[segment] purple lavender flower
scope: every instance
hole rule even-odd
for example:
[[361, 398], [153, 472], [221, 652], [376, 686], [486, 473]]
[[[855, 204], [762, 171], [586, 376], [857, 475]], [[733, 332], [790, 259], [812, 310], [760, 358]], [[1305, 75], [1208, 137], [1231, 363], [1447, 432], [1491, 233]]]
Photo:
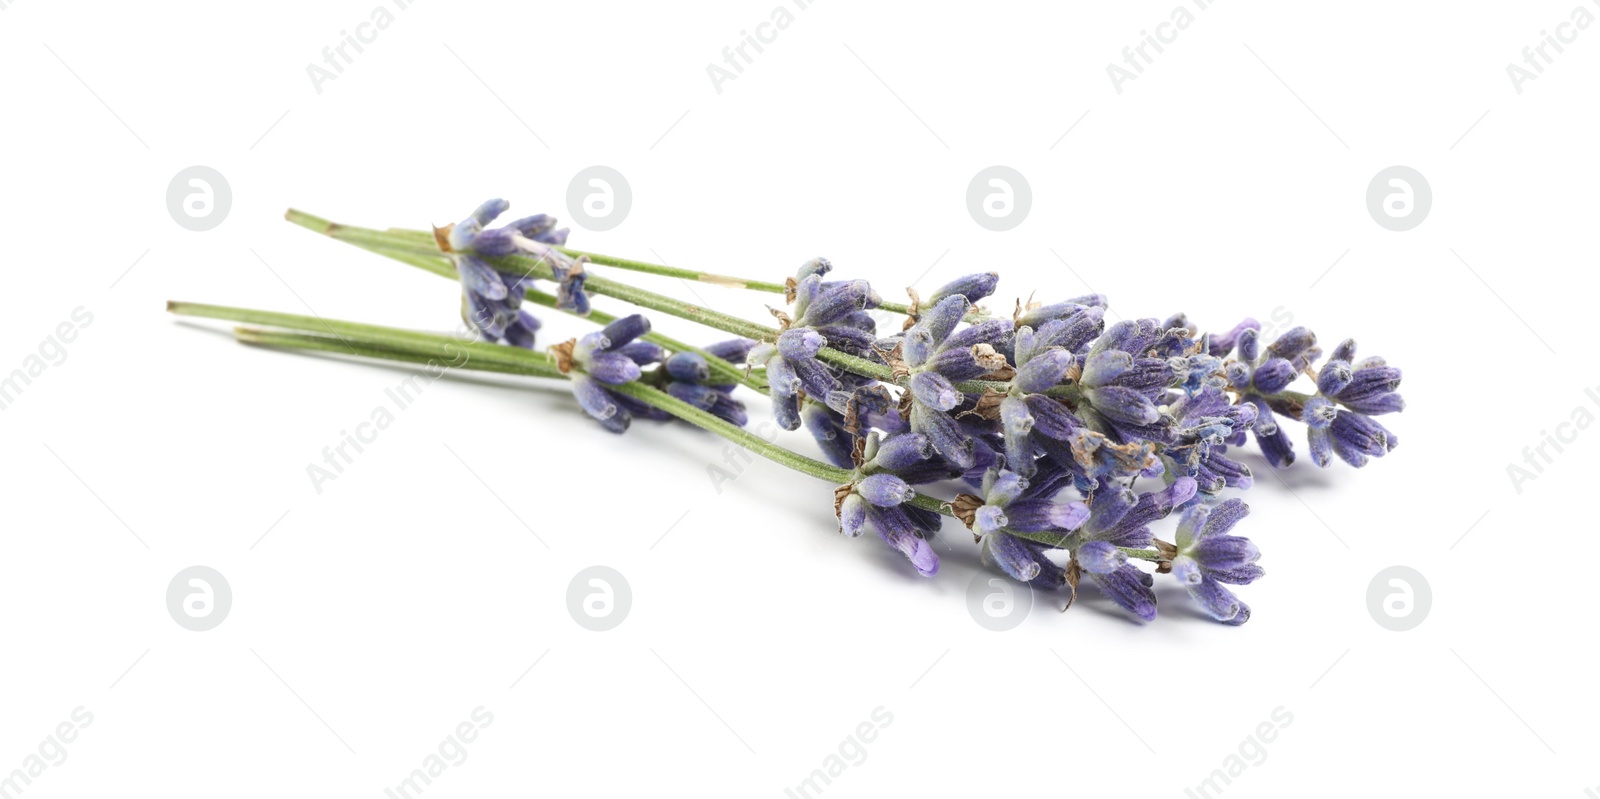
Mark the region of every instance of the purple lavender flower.
[[904, 554], [922, 576], [932, 576], [938, 572], [939, 560], [929, 540], [940, 529], [939, 513], [909, 504], [916, 494], [912, 486], [952, 477], [949, 467], [936, 458], [929, 439], [916, 433], [902, 433], [885, 438], [874, 432], [865, 437], [851, 483], [839, 487], [836, 493], [835, 510], [842, 534], [857, 538], [865, 529], [873, 529], [889, 546]]
[[1133, 564], [1122, 549], [1143, 549], [1151, 546], [1154, 540], [1148, 524], [1163, 518], [1195, 496], [1196, 482], [1188, 477], [1179, 477], [1163, 490], [1136, 495], [1129, 488], [1118, 486], [1107, 487], [1091, 498], [1089, 518], [1078, 533], [1084, 542], [1074, 550], [1074, 557], [1080, 568], [1089, 574], [1101, 591], [1117, 604], [1146, 622], [1156, 617], [1156, 601], [1153, 589], [1153, 577]]
[[1106, 298], [1098, 294], [1090, 294], [1051, 304], [1030, 303], [1024, 308], [1020, 303], [1013, 321], [1017, 327], [1027, 326], [1037, 329], [1049, 321], [1079, 317], [1086, 308], [1097, 308], [1101, 317], [1108, 306]]
[[[1032, 468], [1036, 452], [1073, 475], [1075, 485], [1086, 494], [1094, 491], [1105, 482], [1121, 478], [1160, 475], [1161, 469], [1152, 441], [1137, 439], [1122, 441], [1094, 428], [1048, 392], [1060, 384], [1081, 376], [1090, 344], [1102, 332], [1104, 307], [1071, 303], [1037, 328], [1019, 327], [1012, 345], [1016, 373], [997, 409], [1008, 467], [1026, 475]], [[1091, 402], [1082, 402], [1079, 412], [1096, 419]]]
[[1011, 336], [1012, 324], [1009, 320], [987, 320], [956, 330], [971, 305], [964, 295], [952, 294], [921, 314], [915, 324], [894, 340], [898, 350], [898, 368], [905, 370], [910, 401], [909, 421], [912, 430], [927, 436], [941, 456], [965, 471], [976, 465], [975, 442], [950, 413], [966, 400], [954, 383], [974, 379], [1007, 366], [1006, 358], [999, 350]]
[[612, 432], [621, 433], [627, 430], [634, 415], [642, 415], [651, 418], [668, 418], [665, 413], [607, 388], [637, 381], [642, 375], [641, 367], [656, 362], [663, 354], [659, 346], [638, 339], [650, 331], [650, 322], [641, 315], [636, 314], [618, 319], [600, 330], [554, 347], [560, 369], [569, 376], [574, 394], [583, 410]]
[[1226, 357], [1235, 347], [1241, 335], [1247, 330], [1259, 331], [1261, 327], [1260, 323], [1252, 318], [1245, 318], [1231, 330], [1220, 334], [1212, 334], [1207, 337], [1207, 350], [1210, 355], [1220, 358]]
[[980, 545], [983, 561], [994, 563], [1014, 579], [1051, 590], [1061, 587], [1067, 580], [1066, 570], [1047, 557], [1047, 552], [1061, 547], [1052, 547], [1018, 534], [1044, 533], [1063, 538], [1083, 524], [1089, 515], [1089, 508], [1081, 502], [1057, 502], [1054, 498], [1071, 480], [1064, 470], [1048, 466], [1035, 472], [1032, 479], [1004, 469], [991, 468], [982, 480], [982, 497], [962, 494], [952, 503], [956, 514], [972, 530]]
[[[1402, 373], [1379, 357], [1355, 361], [1355, 343], [1350, 339], [1339, 345], [1320, 369], [1312, 370], [1321, 353], [1312, 332], [1300, 326], [1284, 334], [1264, 351], [1259, 351], [1255, 329], [1241, 329], [1235, 344], [1237, 355], [1225, 365], [1228, 381], [1243, 403], [1251, 404], [1258, 410], [1252, 430], [1270, 465], [1282, 468], [1294, 462], [1294, 451], [1288, 432], [1280, 426], [1278, 416], [1304, 422], [1308, 427], [1308, 442], [1315, 465], [1327, 467], [1334, 455], [1358, 468], [1372, 458], [1381, 457], [1398, 445], [1397, 437], [1372, 416], [1404, 410], [1404, 401], [1397, 392]], [[1317, 390], [1314, 396], [1288, 390], [1289, 385], [1303, 373], [1313, 374]]]
[[462, 320], [487, 341], [531, 349], [535, 342], [535, 334], [540, 326], [539, 320], [521, 308], [525, 291], [533, 282], [524, 275], [499, 272], [482, 258], [490, 256], [510, 254], [516, 250], [514, 246], [507, 247], [509, 236], [501, 232], [486, 232], [483, 227], [510, 207], [505, 201], [496, 199], [484, 203], [466, 219], [455, 225], [441, 238], [440, 243], [455, 265], [463, 289]]
[[1173, 445], [1164, 450], [1162, 456], [1171, 473], [1194, 478], [1201, 493], [1215, 494], [1227, 486], [1246, 490], [1253, 485], [1253, 477], [1249, 467], [1226, 457], [1227, 441], [1240, 435], [1256, 421], [1257, 407], [1252, 404], [1229, 404], [1227, 397], [1218, 389], [1207, 386], [1199, 392], [1182, 396], [1173, 403], [1172, 410], [1176, 425]]
[[1154, 319], [1119, 321], [1097, 340], [1084, 358], [1079, 382], [1082, 398], [1078, 411], [1090, 427], [1120, 443], [1142, 440], [1162, 444], [1172, 444], [1171, 416], [1163, 413], [1160, 406], [1167, 389], [1179, 383], [1189, 370], [1187, 357], [1197, 346], [1182, 327], [1164, 328]]
[[905, 431], [907, 426], [898, 415], [895, 397], [883, 385], [872, 385], [849, 391], [841, 390], [830, 392], [823, 402], [811, 401], [806, 403], [801, 413], [803, 422], [830, 462], [843, 468], [853, 468], [856, 443], [869, 430], [876, 429], [890, 435]]
[[[705, 357], [695, 352], [678, 352], [665, 359], [662, 366], [664, 378], [663, 390], [678, 399], [707, 411], [731, 423], [742, 426], [749, 420], [743, 402], [731, 396], [736, 384], [715, 382], [710, 364]], [[730, 364], [743, 363], [755, 342], [745, 339], [737, 339], [706, 346], [705, 352]]]
[[1237, 357], [1224, 366], [1231, 387], [1240, 394], [1241, 401], [1254, 404], [1258, 411], [1253, 430], [1258, 444], [1269, 463], [1278, 468], [1286, 467], [1294, 461], [1293, 447], [1287, 432], [1279, 426], [1273, 411], [1272, 401], [1274, 396], [1285, 390], [1303, 370], [1308, 368], [1321, 354], [1314, 333], [1303, 327], [1296, 327], [1285, 333], [1263, 351], [1259, 350], [1258, 331], [1247, 328], [1238, 333], [1236, 345]]
[[1372, 457], [1381, 457], [1399, 444], [1397, 437], [1371, 416], [1404, 410], [1404, 400], [1396, 391], [1401, 381], [1401, 370], [1389, 366], [1382, 358], [1374, 357], [1355, 362], [1355, 342], [1348, 340], [1338, 346], [1317, 374], [1318, 395], [1305, 403], [1301, 416], [1308, 426], [1308, 438], [1313, 460], [1319, 466], [1326, 466], [1334, 453], [1352, 466], [1361, 467]]
[[556, 249], [567, 242], [568, 229], [556, 229], [556, 220], [543, 214], [522, 218], [498, 228], [485, 228], [510, 207], [503, 199], [492, 199], [482, 204], [471, 216], [448, 229], [435, 232], [441, 248], [454, 262], [464, 290], [464, 320], [488, 340], [531, 348], [538, 322], [520, 308], [526, 290], [534, 284], [526, 272], [504, 272], [491, 265], [489, 260], [517, 254], [529, 255], [549, 265], [557, 282], [558, 307], [586, 316], [591, 308], [584, 287], [586, 257], [575, 259]]
[[926, 302], [930, 306], [934, 306], [948, 297], [959, 295], [964, 297], [970, 305], [974, 305], [993, 294], [998, 285], [999, 275], [995, 271], [961, 276], [942, 286], [930, 295]]
[[1008, 467], [1025, 476], [1033, 472], [1036, 450], [1045, 449], [1062, 465], [1076, 464], [1076, 456], [1071, 453], [1072, 443], [1082, 440], [1087, 429], [1061, 402], [1045, 393], [1063, 383], [1075, 366], [1075, 353], [1101, 331], [1104, 309], [1080, 306], [1071, 316], [1045, 322], [1038, 330], [1025, 326], [1018, 328], [1012, 342], [1012, 361], [1017, 368], [998, 410]]
[[1248, 514], [1249, 508], [1241, 499], [1231, 499], [1216, 506], [1196, 505], [1185, 512], [1176, 533], [1176, 552], [1171, 563], [1172, 572], [1207, 613], [1217, 620], [1234, 625], [1244, 624], [1250, 617], [1250, 608], [1236, 597], [1224, 584], [1244, 585], [1261, 577], [1264, 570], [1254, 562], [1259, 558], [1259, 550], [1247, 538], [1228, 534], [1238, 521]]
[[747, 361], [751, 366], [764, 366], [777, 421], [785, 430], [796, 430], [801, 424], [801, 391], [812, 397], [825, 397], [833, 391], [861, 386], [870, 382], [828, 366], [816, 357], [825, 346], [855, 355], [865, 355], [870, 351], [875, 323], [864, 311], [876, 307], [881, 300], [866, 281], [824, 281], [823, 277], [832, 267], [826, 260], [818, 258], [804, 264], [792, 284], [791, 312], [779, 315], [785, 326], [775, 342], [759, 344], [750, 351]]
[[[1202, 335], [1197, 325], [1191, 323], [1186, 314], [1180, 312], [1168, 318], [1160, 327], [1170, 334], [1178, 334], [1173, 340], [1181, 344], [1183, 348], [1167, 360], [1173, 370], [1176, 389], [1187, 395], [1197, 394], [1208, 388], [1224, 390], [1229, 386], [1223, 357], [1227, 352], [1214, 353], [1211, 337]], [[1252, 319], [1247, 321], [1223, 336], [1234, 337], [1248, 325], [1256, 324]]]

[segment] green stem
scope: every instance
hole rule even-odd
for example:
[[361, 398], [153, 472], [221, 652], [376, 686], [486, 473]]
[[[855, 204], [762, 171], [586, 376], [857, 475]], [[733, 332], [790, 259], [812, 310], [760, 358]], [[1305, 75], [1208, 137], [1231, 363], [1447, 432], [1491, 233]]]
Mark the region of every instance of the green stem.
[[562, 247], [561, 251], [573, 257], [586, 257], [593, 263], [628, 271], [707, 283], [728, 288], [744, 289], [769, 293], [784, 294], [787, 290], [785, 284], [754, 280], [698, 271], [698, 270], [661, 265]]
[[[325, 318], [216, 305], [171, 301], [166, 308], [175, 315], [214, 319], [275, 327], [312, 333], [338, 343], [343, 351], [356, 354], [361, 347], [423, 354], [435, 359], [444, 358], [451, 362], [462, 360], [537, 370], [550, 363], [549, 356], [518, 348], [466, 340], [450, 336]], [[549, 377], [548, 369], [538, 373]]]
[[1130, 558], [1159, 562], [1167, 559], [1157, 550], [1147, 549], [1140, 549], [1124, 547], [1117, 548]]
[[[700, 271], [693, 269], [667, 266], [569, 248], [561, 247], [561, 251], [573, 257], [585, 256], [593, 263], [633, 272], [671, 277], [708, 283], [724, 287], [780, 294], [786, 294], [789, 288], [783, 283], [775, 283]], [[912, 312], [909, 305], [880, 299], [877, 309], [908, 316]], [[980, 321], [991, 317], [974, 309], [965, 316], [966, 322]], [[391, 229], [391, 231], [413, 235], [423, 232]]]
[[838, 485], [848, 483], [853, 479], [852, 472], [799, 454], [672, 396], [656, 388], [638, 383], [608, 386], [613, 391], [628, 396], [667, 412], [684, 421], [723, 437], [771, 460], [794, 470]]
[[415, 351], [408, 351], [346, 341], [322, 335], [242, 327], [235, 327], [234, 333], [237, 340], [245, 344], [321, 351], [342, 355], [355, 355], [367, 358], [398, 361], [433, 366], [449, 366], [453, 368], [469, 368], [480, 371], [541, 377], [560, 377], [559, 370], [552, 374], [545, 370], [527, 366], [475, 361], [468, 361], [459, 365], [441, 364], [438, 357]]

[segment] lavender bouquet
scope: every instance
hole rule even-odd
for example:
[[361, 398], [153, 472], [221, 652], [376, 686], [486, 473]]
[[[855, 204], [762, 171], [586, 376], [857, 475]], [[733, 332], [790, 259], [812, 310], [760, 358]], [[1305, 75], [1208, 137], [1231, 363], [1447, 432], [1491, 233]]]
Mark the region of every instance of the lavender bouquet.
[[[1205, 332], [1182, 315], [1106, 323], [1106, 298], [1093, 294], [1047, 304], [1018, 302], [1004, 314], [980, 306], [998, 288], [996, 273], [970, 275], [903, 304], [887, 301], [864, 279], [837, 279], [828, 260], [812, 258], [781, 283], [735, 278], [568, 249], [568, 231], [544, 214], [490, 227], [509, 207], [491, 199], [458, 224], [429, 231], [353, 228], [291, 210], [286, 218], [304, 227], [460, 283], [462, 319], [474, 339], [265, 311], [181, 302], [168, 303], [171, 313], [245, 323], [234, 332], [245, 343], [568, 381], [578, 406], [609, 433], [625, 433], [634, 419], [682, 420], [834, 487], [833, 509], [843, 536], [874, 534], [903, 554], [919, 575], [934, 576], [940, 561], [930, 542], [950, 516], [970, 529], [984, 560], [1037, 589], [1062, 592], [1069, 607], [1085, 574], [1109, 599], [1144, 621], [1157, 616], [1154, 576], [1171, 574], [1210, 617], [1234, 626], [1250, 619], [1250, 608], [1228, 588], [1261, 578], [1258, 547], [1234, 531], [1249, 506], [1223, 493], [1252, 487], [1252, 470], [1228, 455], [1252, 435], [1271, 468], [1288, 467], [1296, 458], [1286, 419], [1304, 424], [1311, 461], [1323, 468], [1336, 457], [1357, 468], [1395, 448], [1398, 438], [1373, 417], [1402, 410], [1400, 371], [1377, 357], [1358, 358], [1353, 340], [1324, 355], [1313, 332], [1299, 326], [1266, 343], [1250, 318], [1222, 333]], [[773, 311], [777, 326], [718, 313], [590, 272], [594, 265], [782, 295], [787, 309]], [[591, 307], [591, 294], [700, 323], [732, 338], [698, 348], [653, 332], [647, 316], [614, 316]], [[748, 416], [742, 393], [767, 393], [778, 426], [812, 433], [823, 459], [790, 450], [745, 430]], [[539, 324], [529, 305], [588, 318], [600, 329], [537, 351]], [[1156, 538], [1150, 525], [1178, 512], [1171, 542]], [[882, 330], [870, 310], [904, 317], [899, 329]]]

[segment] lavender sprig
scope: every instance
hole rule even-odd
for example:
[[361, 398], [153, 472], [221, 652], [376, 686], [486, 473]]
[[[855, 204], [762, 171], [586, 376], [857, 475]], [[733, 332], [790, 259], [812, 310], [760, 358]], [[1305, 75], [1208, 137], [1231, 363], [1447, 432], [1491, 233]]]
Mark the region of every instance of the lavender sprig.
[[[1354, 343], [1341, 344], [1324, 363], [1311, 331], [1298, 327], [1263, 347], [1254, 321], [1210, 335], [1181, 315], [1104, 324], [1103, 296], [1020, 305], [1008, 320], [976, 307], [998, 287], [996, 273], [972, 274], [904, 305], [885, 301], [866, 281], [829, 279], [832, 263], [814, 258], [783, 283], [735, 278], [569, 250], [546, 216], [487, 230], [505, 204], [492, 201], [440, 236], [339, 226], [291, 211], [300, 224], [420, 268], [457, 277], [471, 308], [490, 311], [478, 333], [498, 345], [531, 346], [531, 326], [510, 294], [575, 314], [590, 312], [589, 296], [610, 297], [740, 336], [740, 342], [701, 349], [654, 340], [643, 316], [611, 317], [606, 329], [553, 347], [555, 372], [571, 380], [581, 407], [614, 432], [625, 431], [627, 418], [677, 418], [731, 439], [773, 460], [834, 483], [839, 530], [849, 536], [873, 530], [924, 575], [937, 572], [938, 514], [957, 516], [971, 529], [986, 559], [1014, 578], [1074, 596], [1084, 573], [1111, 600], [1144, 621], [1155, 617], [1154, 576], [1173, 573], [1210, 616], [1234, 625], [1249, 618], [1250, 610], [1222, 585], [1246, 585], [1261, 575], [1256, 546], [1231, 532], [1245, 511], [1242, 501], [1218, 495], [1251, 488], [1254, 476], [1233, 454], [1251, 431], [1274, 469], [1294, 460], [1285, 422], [1305, 422], [1312, 463], [1325, 467], [1335, 456], [1357, 467], [1394, 449], [1396, 436], [1372, 417], [1401, 410], [1399, 371], [1378, 358], [1356, 359]], [[787, 295], [776, 327], [730, 317], [588, 272], [587, 262]], [[739, 429], [749, 417], [736, 393], [741, 385], [768, 391], [779, 427], [808, 426], [831, 465], [807, 458]], [[400, 359], [418, 357], [417, 338], [354, 326], [345, 332], [375, 337], [359, 354]], [[873, 308], [905, 313], [906, 325], [886, 337], [877, 334]], [[1170, 544], [1157, 538], [1152, 525], [1178, 509], [1184, 513]], [[315, 329], [270, 339], [279, 345], [317, 348]], [[940, 499], [940, 486], [959, 477], [979, 492]], [[477, 366], [504, 371], [515, 367], [491, 357]], [[735, 379], [726, 374], [742, 355], [747, 369]], [[261, 312], [227, 312], [264, 323]], [[542, 363], [531, 374], [550, 376]]]

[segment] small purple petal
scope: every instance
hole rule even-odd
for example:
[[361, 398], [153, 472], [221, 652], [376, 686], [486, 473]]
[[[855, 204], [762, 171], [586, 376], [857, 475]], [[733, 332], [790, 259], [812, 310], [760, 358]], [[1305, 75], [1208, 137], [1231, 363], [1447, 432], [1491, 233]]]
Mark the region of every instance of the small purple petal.
[[610, 343], [608, 349], [616, 349], [651, 331], [651, 324], [647, 318], [639, 314], [633, 314], [614, 321], [601, 330]]
[[1083, 569], [1094, 574], [1109, 574], [1123, 567], [1128, 561], [1126, 554], [1108, 542], [1094, 541], [1083, 544], [1074, 553]]
[[639, 364], [621, 352], [601, 350], [590, 354], [585, 370], [596, 380], [611, 385], [619, 385], [637, 380], [641, 375]]
[[706, 360], [697, 353], [689, 352], [680, 352], [672, 355], [665, 361], [664, 366], [669, 376], [675, 380], [699, 383], [708, 380], [710, 375], [709, 366]]
[[857, 483], [855, 491], [872, 504], [881, 507], [893, 507], [904, 503], [914, 496], [914, 492], [902, 478], [888, 473], [878, 473], [867, 476]]
[[1146, 622], [1152, 621], [1157, 615], [1156, 599], [1152, 590], [1153, 580], [1149, 574], [1130, 564], [1125, 564], [1109, 574], [1089, 573], [1097, 585], [1114, 602]]

